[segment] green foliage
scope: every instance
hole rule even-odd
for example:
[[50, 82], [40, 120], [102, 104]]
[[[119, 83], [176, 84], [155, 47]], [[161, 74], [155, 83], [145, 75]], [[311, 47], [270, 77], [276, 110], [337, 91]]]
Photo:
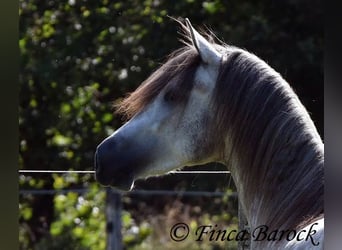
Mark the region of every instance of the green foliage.
[[[323, 69], [322, 64], [323, 34], [321, 1], [225, 1], [219, 0], [197, 1], [154, 1], [150, 0], [100, 1], [57, 1], [19, 0], [20, 93], [19, 114], [19, 165], [21, 169], [92, 170], [93, 156], [97, 144], [122, 124], [121, 118], [112, 113], [112, 104], [134, 89], [162, 62], [166, 55], [181, 45], [177, 40], [177, 25], [166, 16], [189, 17], [195, 26], [204, 24], [211, 28], [219, 38], [229, 43], [248, 49], [264, 59], [284, 76], [292, 85], [310, 112], [321, 133], [323, 129]], [[20, 249], [104, 249], [105, 239], [104, 194], [91, 175], [19, 175], [20, 189], [41, 189], [88, 188], [89, 192], [82, 194], [71, 193], [52, 195], [26, 195], [20, 197]], [[139, 219], [126, 211], [123, 215], [124, 243], [132, 249], [148, 249], [151, 244], [157, 249], [162, 245], [157, 239], [168, 232], [160, 230], [160, 235], [155, 237], [157, 225], [152, 223], [153, 218]], [[227, 189], [227, 179], [188, 177], [181, 176], [166, 182], [161, 179], [143, 183], [142, 187], [165, 188], [214, 190]], [[192, 225], [206, 221], [227, 220], [231, 225], [233, 215], [225, 213], [218, 217], [209, 212], [198, 219], [186, 218]], [[195, 245], [185, 249], [198, 249]], [[209, 208], [209, 204], [201, 204]]]
[[[232, 215], [234, 211], [230, 209], [226, 212], [232, 199], [230, 191], [226, 193], [224, 200], [211, 202], [213, 203], [217, 203], [218, 207], [215, 209], [203, 206], [206, 202], [201, 202], [201, 205], [191, 204], [187, 204], [177, 199], [170, 203], [167, 203], [164, 208], [159, 212], [157, 216], [152, 213], [148, 213], [141, 219], [139, 228], [148, 228], [148, 236], [142, 241], [135, 241], [133, 246], [127, 245], [127, 249], [134, 250], [162, 249], [167, 250], [180, 249], [184, 250], [211, 249], [226, 249], [228, 250], [237, 249], [237, 241], [231, 241], [219, 240], [215, 241], [205, 240], [199, 241], [196, 232], [200, 226], [207, 225], [217, 229], [226, 230], [230, 232], [238, 229], [238, 221], [237, 217]], [[176, 224], [181, 222], [186, 223], [189, 227], [189, 234], [187, 238], [182, 241], [174, 242], [170, 237], [170, 229]]]
[[73, 192], [69, 192], [65, 194], [61, 194], [55, 195], [54, 200], [55, 215], [56, 217], [55, 221], [51, 223], [49, 233], [47, 236], [36, 245], [36, 249], [90, 249], [94, 250], [101, 249], [105, 249], [105, 219], [103, 211], [104, 209], [104, 200], [105, 192], [100, 190], [98, 186], [94, 184], [91, 185], [90, 191], [82, 195]]

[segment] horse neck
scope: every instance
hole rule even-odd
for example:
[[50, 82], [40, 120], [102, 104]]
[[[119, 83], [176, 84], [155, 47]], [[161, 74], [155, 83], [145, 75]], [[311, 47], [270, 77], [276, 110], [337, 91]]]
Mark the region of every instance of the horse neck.
[[[304, 109], [304, 119], [296, 114], [291, 115], [298, 116], [294, 119], [288, 114], [291, 119], [281, 123], [274, 122], [275, 129], [271, 132], [269, 132], [273, 139], [272, 142], [261, 140], [257, 145], [252, 143], [246, 146], [244, 151], [237, 152], [232, 149], [229, 150], [229, 155], [227, 164], [231, 166], [231, 170], [233, 178], [237, 187], [238, 195], [251, 229], [262, 225], [266, 225], [271, 229], [296, 229], [308, 223], [323, 212], [323, 144], [312, 122]], [[248, 150], [249, 146], [258, 148], [258, 150], [252, 149]], [[232, 138], [226, 140], [232, 140]]]

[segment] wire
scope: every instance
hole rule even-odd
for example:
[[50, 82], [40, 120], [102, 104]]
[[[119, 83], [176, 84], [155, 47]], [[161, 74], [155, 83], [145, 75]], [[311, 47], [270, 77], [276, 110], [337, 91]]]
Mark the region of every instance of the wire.
[[211, 170], [207, 171], [203, 170], [195, 171], [187, 171], [183, 170], [185, 171], [171, 171], [168, 173], [176, 174], [180, 173], [181, 174], [228, 174], [231, 172], [229, 171], [209, 171]]
[[[19, 170], [18, 173], [65, 173], [72, 174], [70, 173], [83, 174], [93, 174], [96, 172], [94, 171], [88, 170], [90, 171], [84, 170], [85, 171], [79, 170]], [[209, 171], [201, 170], [199, 171], [171, 171], [165, 174], [230, 174], [230, 171]]]
[[[128, 192], [113, 190], [109, 189], [113, 192], [116, 192], [120, 194], [125, 196], [140, 195], [145, 196], [143, 195], [154, 196], [164, 195], [173, 196], [192, 196], [213, 197], [221, 197], [227, 194], [226, 193], [217, 191], [212, 192], [208, 191], [185, 191], [163, 190], [133, 190]], [[38, 189], [19, 190], [19, 195], [47, 195], [66, 194], [70, 192], [81, 194], [85, 193], [90, 190], [87, 188], [81, 188], [79, 189], [63, 189], [59, 190], [51, 189], [36, 190]], [[233, 193], [229, 195], [234, 197], [238, 194]]]
[[73, 170], [19, 170], [18, 173], [69, 173], [86, 174], [93, 174], [96, 172], [94, 171], [89, 171]]

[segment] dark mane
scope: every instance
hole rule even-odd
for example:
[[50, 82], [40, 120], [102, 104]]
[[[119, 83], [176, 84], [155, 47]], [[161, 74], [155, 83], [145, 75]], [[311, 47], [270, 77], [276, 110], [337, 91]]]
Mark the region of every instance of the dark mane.
[[[215, 122], [208, 128], [213, 130], [211, 134], [218, 137], [217, 142], [225, 138], [230, 139], [230, 148], [226, 148], [223, 154], [229, 167], [239, 166], [240, 180], [244, 185], [245, 201], [245, 209], [249, 208], [258, 213], [263, 221], [268, 225], [277, 229], [283, 228], [294, 229], [305, 224], [318, 217], [324, 212], [323, 203], [323, 164], [324, 160], [323, 149], [323, 144], [309, 115], [288, 83], [275, 71], [262, 60], [244, 50], [232, 46], [213, 44], [223, 56], [212, 100], [212, 112], [216, 118]], [[202, 61], [195, 48], [186, 42], [185, 46], [179, 49], [169, 56], [169, 59], [146, 80], [142, 83], [140, 87], [123, 100], [117, 107], [117, 111], [122, 114], [128, 119], [143, 110], [162, 91], [177, 101], [186, 101], [192, 89], [196, 70]]]
[[127, 119], [129, 119], [142, 110], [164, 89], [169, 98], [175, 99], [179, 101], [186, 101], [188, 96], [192, 89], [193, 85], [193, 80], [196, 70], [200, 63], [200, 57], [194, 47], [190, 46], [184, 46], [169, 55], [169, 59], [138, 87], [135, 91], [131, 93], [121, 102], [116, 106], [117, 110], [116, 111], [121, 114]]
[[215, 125], [215, 133], [220, 136], [224, 135], [230, 138], [231, 152], [226, 152], [228, 162], [232, 154], [236, 156], [240, 170], [242, 173], [241, 180], [245, 185], [246, 199], [251, 208], [256, 200], [265, 200], [264, 206], [259, 208], [264, 216], [265, 221], [269, 225], [277, 226], [281, 225], [287, 228], [296, 228], [302, 223], [307, 224], [310, 220], [318, 217], [324, 211], [323, 202], [323, 163], [324, 159], [322, 142], [308, 114], [287, 82], [267, 64], [255, 56], [241, 49], [227, 47], [226, 58], [221, 65], [213, 97], [213, 111], [217, 119]]

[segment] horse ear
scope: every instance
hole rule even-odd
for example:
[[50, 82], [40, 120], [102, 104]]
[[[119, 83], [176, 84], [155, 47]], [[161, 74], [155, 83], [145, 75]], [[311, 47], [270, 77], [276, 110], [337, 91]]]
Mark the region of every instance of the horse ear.
[[215, 49], [205, 38], [194, 29], [190, 22], [188, 18], [186, 18], [185, 21], [187, 26], [190, 31], [192, 42], [201, 57], [202, 61], [208, 64], [214, 64], [218, 65], [220, 63], [221, 57], [220, 53], [217, 51]]

